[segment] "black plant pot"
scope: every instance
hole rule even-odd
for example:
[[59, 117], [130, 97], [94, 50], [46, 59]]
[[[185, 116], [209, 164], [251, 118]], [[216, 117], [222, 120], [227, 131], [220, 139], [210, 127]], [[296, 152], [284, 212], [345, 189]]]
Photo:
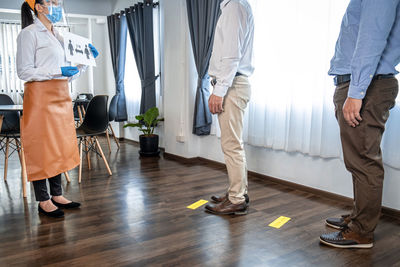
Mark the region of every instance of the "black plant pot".
[[159, 147], [159, 136], [154, 134], [149, 136], [141, 135], [139, 137], [140, 145], [140, 149], [139, 154], [142, 156], [158, 156], [160, 152]]

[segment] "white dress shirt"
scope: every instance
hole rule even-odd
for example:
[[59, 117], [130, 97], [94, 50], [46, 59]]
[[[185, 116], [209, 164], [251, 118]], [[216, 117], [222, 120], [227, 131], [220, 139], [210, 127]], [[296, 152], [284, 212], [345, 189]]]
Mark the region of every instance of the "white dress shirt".
[[[20, 79], [28, 82], [33, 81], [43, 81], [55, 79], [66, 79], [66, 77], [62, 76], [61, 67], [70, 66], [70, 62], [67, 62], [63, 45], [63, 37], [53, 28], [54, 35], [48, 30], [38, 18], [35, 18], [34, 23], [22, 30], [17, 39], [17, 74]], [[79, 65], [77, 66], [80, 71], [80, 73], [68, 79], [71, 80], [77, 78], [81, 72], [86, 70], [87, 66]]]
[[249, 76], [254, 72], [253, 61], [254, 20], [251, 8], [247, 0], [224, 0], [220, 5], [221, 13], [216, 26], [212, 55], [210, 60], [209, 75], [217, 81], [214, 88], [213, 94], [223, 98], [232, 84], [236, 73], [238, 72], [243, 75]]

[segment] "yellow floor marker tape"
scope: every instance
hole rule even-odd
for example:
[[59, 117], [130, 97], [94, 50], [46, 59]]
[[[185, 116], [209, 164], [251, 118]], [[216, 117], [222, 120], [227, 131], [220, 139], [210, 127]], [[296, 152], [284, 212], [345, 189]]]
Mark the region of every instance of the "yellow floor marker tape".
[[271, 227], [279, 229], [280, 228], [290, 220], [291, 218], [283, 216], [281, 216], [271, 223], [268, 225]]
[[194, 210], [207, 203], [209, 202], [206, 200], [200, 200], [194, 203], [189, 206], [186, 207], [193, 210]]

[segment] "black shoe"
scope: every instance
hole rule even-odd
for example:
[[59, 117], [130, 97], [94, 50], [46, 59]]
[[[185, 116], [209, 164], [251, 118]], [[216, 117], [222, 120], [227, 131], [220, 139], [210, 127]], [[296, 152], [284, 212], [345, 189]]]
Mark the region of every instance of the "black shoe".
[[52, 199], [51, 198], [52, 203], [56, 206], [60, 208], [69, 209], [77, 208], [80, 207], [81, 204], [77, 202], [71, 202], [67, 204], [62, 204], [57, 202]]
[[43, 214], [50, 217], [56, 218], [60, 218], [64, 217], [64, 212], [62, 210], [58, 209], [55, 210], [51, 212], [47, 212], [40, 207], [40, 203], [38, 206], [39, 213], [42, 214]]
[[371, 238], [367, 238], [363, 237], [357, 233], [346, 227], [345, 229], [339, 232], [336, 232], [324, 234], [320, 236], [320, 242], [326, 245], [338, 248], [372, 248], [373, 246], [373, 239]]
[[350, 220], [350, 215], [342, 215], [341, 218], [327, 218], [325, 222], [327, 226], [337, 229], [341, 230], [345, 228], [350, 223], [351, 219]]
[[[211, 200], [215, 203], [221, 203], [225, 201], [227, 199], [228, 195], [228, 194], [223, 195], [225, 196], [221, 196], [215, 195], [211, 196]], [[249, 204], [249, 198], [248, 194], [244, 194], [246, 204]]]

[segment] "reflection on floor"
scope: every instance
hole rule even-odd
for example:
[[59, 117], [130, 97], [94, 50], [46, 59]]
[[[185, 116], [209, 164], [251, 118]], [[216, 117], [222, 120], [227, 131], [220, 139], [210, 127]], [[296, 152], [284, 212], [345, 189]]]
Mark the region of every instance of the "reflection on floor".
[[[139, 158], [137, 146], [123, 141], [119, 153], [114, 143], [113, 151], [108, 157], [113, 176], [109, 177], [100, 158], [92, 157], [93, 170], [88, 172], [85, 160], [82, 185], [77, 184], [77, 170], [69, 172], [72, 180], [69, 185], [63, 180], [65, 195], [82, 203], [82, 209], [74, 211], [66, 211], [65, 219], [49, 219], [38, 215], [31, 184], [28, 189], [28, 198], [24, 200], [21, 193], [20, 170], [17, 155], [11, 158], [7, 184], [0, 179], [0, 266], [18, 265], [41, 266], [45, 265], [64, 266], [150, 265], [183, 266], [367, 266], [373, 265], [384, 266], [400, 265], [400, 222], [388, 217], [383, 217], [377, 229], [375, 248], [368, 250], [346, 250], [332, 249], [319, 244], [318, 238], [321, 233], [332, 230], [325, 227], [323, 221], [327, 217], [343, 214], [349, 208], [339, 203], [253, 177], [249, 177], [250, 213], [246, 216], [236, 217], [211, 215], [203, 212], [203, 207], [191, 211], [187, 206], [201, 199], [208, 199], [211, 194], [224, 192], [226, 185], [226, 174], [223, 168], [209, 165], [205, 163], [189, 164], [162, 158]], [[280, 215], [293, 218], [279, 230], [267, 226]]]

